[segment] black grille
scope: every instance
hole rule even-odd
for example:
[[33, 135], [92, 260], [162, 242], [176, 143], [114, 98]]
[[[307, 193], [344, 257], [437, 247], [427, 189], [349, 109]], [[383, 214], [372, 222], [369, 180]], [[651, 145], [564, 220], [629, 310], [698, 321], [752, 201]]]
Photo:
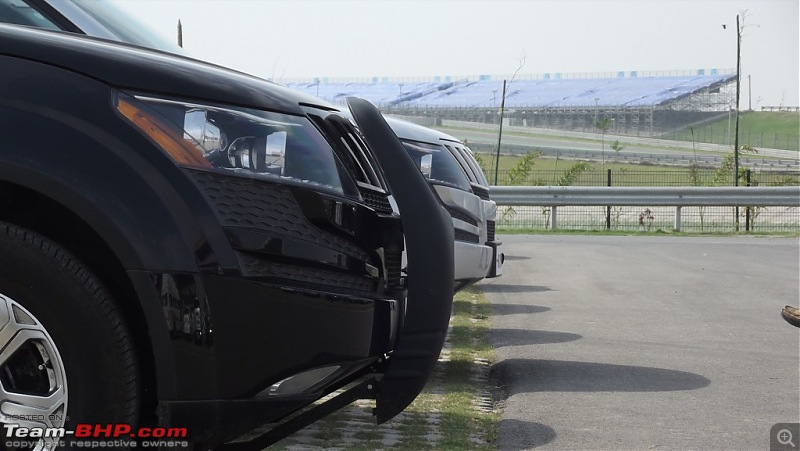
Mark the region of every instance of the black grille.
[[477, 220], [471, 216], [461, 211], [454, 208], [446, 207], [446, 209], [450, 215], [453, 219], [457, 219], [465, 222], [474, 226], [478, 226]]
[[358, 291], [374, 291], [374, 283], [368, 278], [345, 273], [281, 263], [275, 263], [253, 256], [236, 252], [245, 277], [261, 277], [299, 282], [305, 284], [326, 286]]
[[472, 188], [474, 193], [479, 197], [484, 200], [490, 200], [489, 194], [489, 190], [485, 187], [478, 185], [474, 185], [473, 183]]
[[391, 214], [393, 211], [391, 205], [388, 200], [388, 196], [384, 194], [374, 193], [369, 191], [365, 189], [361, 189], [361, 194], [364, 200], [365, 204], [376, 210], [377, 212], [387, 214]]
[[492, 242], [495, 240], [495, 221], [487, 221], [487, 241]]
[[343, 238], [320, 229], [311, 224], [301, 210], [290, 190], [284, 186], [200, 171], [189, 171], [203, 190], [215, 208], [223, 226], [246, 227], [289, 236], [329, 248], [367, 262], [370, 258], [365, 250]]
[[480, 239], [479, 235], [468, 232], [458, 229], [454, 229], [454, 239], [457, 241], [461, 241], [475, 243], [479, 243]]
[[387, 273], [388, 284], [389, 288], [402, 288], [401, 279], [402, 253], [401, 251], [385, 251], [385, 262]]

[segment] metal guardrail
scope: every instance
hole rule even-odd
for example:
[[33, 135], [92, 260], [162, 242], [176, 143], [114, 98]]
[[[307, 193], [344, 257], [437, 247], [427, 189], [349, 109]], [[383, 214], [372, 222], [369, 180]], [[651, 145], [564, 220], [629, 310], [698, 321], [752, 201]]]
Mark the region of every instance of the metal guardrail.
[[606, 228], [611, 228], [611, 207], [639, 206], [662, 207], [675, 207], [674, 230], [681, 231], [681, 207], [737, 207], [744, 206], [747, 214], [745, 229], [750, 230], [750, 211], [755, 207], [800, 207], [800, 187], [795, 186], [789, 187], [593, 187], [571, 186], [491, 186], [490, 197], [500, 206], [516, 206], [523, 207], [532, 206], [549, 207], [548, 228], [557, 229], [558, 207], [568, 207], [597, 206], [606, 207]]
[[800, 207], [800, 187], [591, 187], [569, 186], [491, 186], [489, 195], [498, 205], [519, 206], [638, 206], [646, 205], [657, 206], [744, 206], [748, 205]]

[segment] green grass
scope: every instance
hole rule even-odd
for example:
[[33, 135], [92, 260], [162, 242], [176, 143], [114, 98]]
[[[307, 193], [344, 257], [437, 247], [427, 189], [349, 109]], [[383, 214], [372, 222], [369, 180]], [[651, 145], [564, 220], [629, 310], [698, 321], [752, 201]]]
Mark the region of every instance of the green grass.
[[698, 236], [717, 236], [724, 237], [737, 236], [760, 237], [768, 238], [771, 237], [800, 237], [800, 232], [711, 232], [707, 231], [701, 232], [677, 232], [673, 230], [665, 230], [659, 229], [652, 231], [634, 231], [598, 229], [596, 230], [543, 229], [525, 228], [502, 228], [497, 230], [497, 234], [510, 235], [576, 235], [599, 236], [685, 236], [689, 237]]
[[451, 359], [444, 363], [444, 383], [442, 389], [443, 396], [431, 394], [428, 387], [406, 410], [413, 412], [441, 412], [440, 429], [443, 436], [441, 440], [433, 445], [411, 439], [403, 442], [399, 449], [474, 450], [485, 450], [494, 449], [499, 413], [478, 411], [473, 404], [476, 392], [487, 389], [472, 378], [476, 358], [486, 359], [491, 362], [494, 358], [494, 352], [488, 341], [488, 334], [490, 327], [491, 305], [481, 291], [475, 287], [469, 287], [456, 294], [454, 301], [449, 350]]
[[[540, 138], [566, 142], [589, 143], [595, 143], [599, 144], [603, 141], [599, 133], [596, 138], [573, 137], [550, 134], [544, 134], [532, 132], [509, 131], [503, 130], [503, 136], [511, 136], [529, 138]], [[635, 147], [640, 148], [664, 151], [685, 151], [687, 148], [676, 145], [661, 145], [637, 143]], [[463, 141], [463, 136], [459, 136], [459, 132], [475, 132], [477, 129], [464, 127], [432, 127], [435, 129], [449, 134]], [[714, 155], [719, 153], [717, 152], [697, 150], [697, 155]], [[607, 151], [614, 152], [608, 145], [614, 141], [607, 136], [606, 141]], [[620, 138], [620, 143], [627, 146], [624, 136]], [[496, 147], [496, 142], [491, 146]], [[497, 134], [496, 130], [491, 132]], [[479, 131], [488, 131], [480, 129]], [[472, 148], [473, 152], [476, 149]]]
[[[614, 163], [606, 163], [603, 168], [612, 170], [612, 186], [691, 186], [690, 168], [671, 166], [660, 166]], [[534, 165], [524, 185], [552, 185], [576, 161], [561, 159], [539, 157], [534, 160]], [[794, 185], [800, 184], [800, 177], [783, 175], [775, 172], [765, 171], [752, 171], [752, 182], [761, 186]], [[581, 186], [605, 186], [607, 182], [607, 175], [600, 163], [592, 161], [590, 169], [580, 174], [573, 185]], [[507, 172], [516, 166], [522, 156], [515, 155], [501, 155], [499, 169], [499, 185], [506, 184]], [[483, 161], [487, 178], [493, 185], [494, 177], [494, 155], [478, 153], [477, 157]], [[700, 186], [712, 186], [715, 174], [714, 169], [700, 168], [697, 175]], [[732, 174], [729, 182], [732, 184]]]
[[[758, 148], [773, 148], [793, 150], [798, 150], [800, 146], [800, 112], [754, 112], [740, 113], [739, 135], [740, 145], [748, 145]], [[716, 121], [693, 127], [694, 141], [719, 144], [728, 144], [729, 140], [733, 141], [732, 132], [735, 128], [735, 117], [731, 115], [729, 131], [729, 121], [727, 116]], [[666, 134], [661, 138], [685, 141], [692, 141], [692, 133], [689, 126], [673, 133]]]
[[[473, 405], [478, 392], [490, 390], [486, 383], [473, 378], [477, 358], [491, 362], [494, 358], [494, 352], [488, 341], [490, 325], [491, 305], [479, 288], [469, 287], [456, 294], [454, 301], [448, 350], [449, 361], [439, 361], [435, 375], [414, 402], [400, 415], [384, 425], [378, 426], [366, 424], [355, 432], [349, 442], [345, 442], [342, 428], [354, 421], [353, 410], [362, 407], [350, 406], [319, 421], [312, 426], [311, 437], [301, 438], [288, 437], [268, 449], [285, 449], [299, 446], [304, 448], [323, 449], [334, 447], [351, 451], [356, 450], [390, 449], [403, 450], [493, 450], [500, 416], [499, 412], [479, 410]], [[399, 434], [400, 442], [388, 445], [382, 441], [387, 430]], [[433, 433], [438, 434], [438, 440], [432, 440], [427, 436]], [[357, 417], [364, 421], [363, 413]]]

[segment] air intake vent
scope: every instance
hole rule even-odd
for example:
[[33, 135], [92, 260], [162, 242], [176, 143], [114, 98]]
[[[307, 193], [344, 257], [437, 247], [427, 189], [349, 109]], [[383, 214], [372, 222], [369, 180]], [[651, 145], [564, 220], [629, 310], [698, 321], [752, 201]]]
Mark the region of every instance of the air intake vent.
[[487, 241], [492, 242], [495, 240], [495, 221], [487, 221]]

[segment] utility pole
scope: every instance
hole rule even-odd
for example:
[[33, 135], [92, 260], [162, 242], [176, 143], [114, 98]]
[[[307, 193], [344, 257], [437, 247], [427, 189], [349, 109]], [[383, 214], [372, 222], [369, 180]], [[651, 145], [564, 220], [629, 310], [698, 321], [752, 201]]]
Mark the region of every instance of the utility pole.
[[178, 20], [177, 29], [177, 36], [178, 46], [182, 48], [183, 47], [182, 30], [182, 25], [180, 19]]
[[[736, 108], [735, 121], [734, 144], [734, 186], [738, 187], [739, 183], [738, 177], [739, 171], [739, 120], [740, 98], [741, 70], [741, 30], [739, 16], [737, 14], [736, 19], [737, 47], [736, 89]], [[739, 207], [736, 205], [735, 212], [735, 230], [739, 232]]]
[[748, 75], [748, 86], [749, 104], [748, 111], [752, 111], [752, 92], [751, 75]]
[[504, 106], [506, 94], [506, 80], [504, 80], [503, 87], [501, 102], [500, 113], [500, 118], [498, 138], [496, 153], [495, 170], [494, 185], [497, 185], [498, 181], [499, 162], [503, 123]]

